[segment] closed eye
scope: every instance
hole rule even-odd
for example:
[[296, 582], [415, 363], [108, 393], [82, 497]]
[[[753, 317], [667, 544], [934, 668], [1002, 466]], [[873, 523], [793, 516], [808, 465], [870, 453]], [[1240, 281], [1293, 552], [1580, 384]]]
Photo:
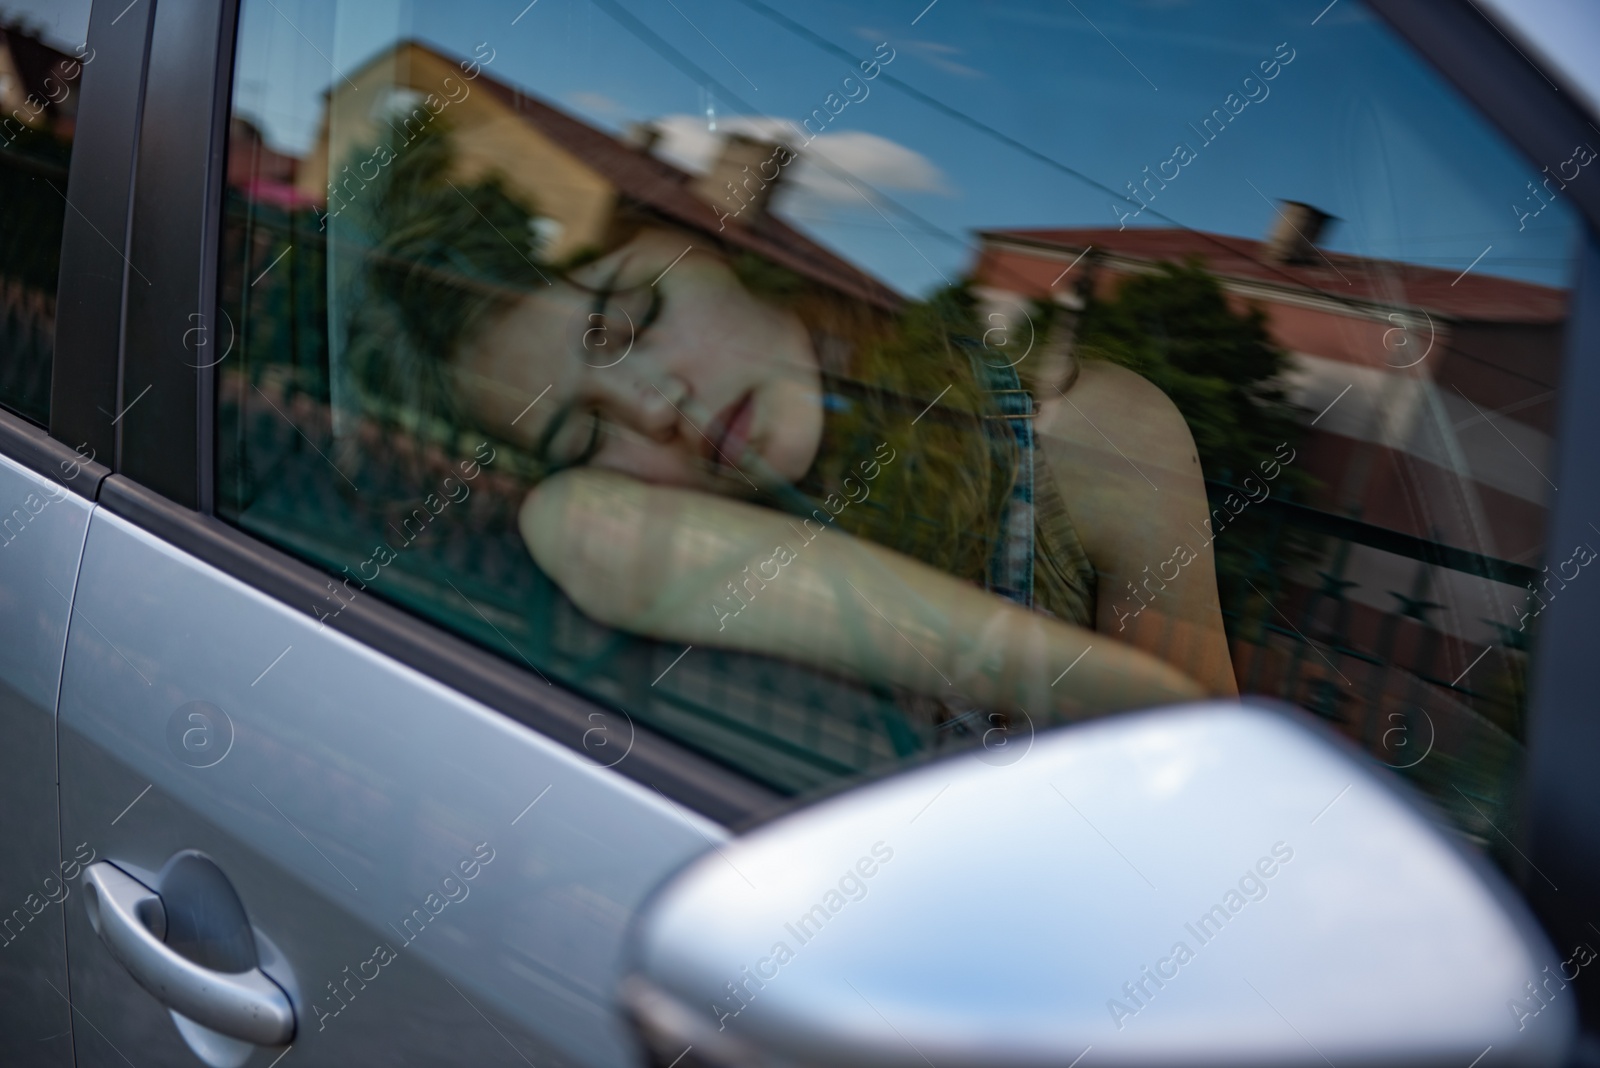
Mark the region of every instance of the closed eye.
[[605, 286], [594, 292], [594, 301], [591, 308], [590, 323], [603, 329], [605, 343], [619, 354], [632, 343], [637, 342], [660, 317], [664, 306], [664, 296], [660, 288], [652, 285], [638, 285], [623, 289], [612, 288], [613, 277]]

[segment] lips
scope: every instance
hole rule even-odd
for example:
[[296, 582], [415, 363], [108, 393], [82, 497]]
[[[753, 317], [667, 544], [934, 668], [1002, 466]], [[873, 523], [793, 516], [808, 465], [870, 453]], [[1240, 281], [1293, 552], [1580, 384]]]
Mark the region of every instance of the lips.
[[747, 391], [720, 413], [714, 421], [708, 436], [714, 444], [713, 460], [728, 467], [737, 464], [749, 442], [754, 421], [755, 409], [753, 391]]

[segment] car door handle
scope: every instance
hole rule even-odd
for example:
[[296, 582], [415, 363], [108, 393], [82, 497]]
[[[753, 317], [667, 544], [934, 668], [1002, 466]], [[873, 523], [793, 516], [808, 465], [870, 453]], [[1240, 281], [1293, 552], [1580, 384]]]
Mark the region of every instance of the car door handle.
[[165, 912], [159, 895], [109, 862], [101, 861], [88, 866], [84, 874], [86, 906], [92, 926], [113, 955], [139, 984], [172, 1010], [216, 1032], [251, 1043], [269, 1046], [287, 1044], [295, 1035], [294, 1009], [285, 991], [257, 967], [241, 973], [225, 973], [198, 965], [169, 948], [151, 926], [165, 930]]

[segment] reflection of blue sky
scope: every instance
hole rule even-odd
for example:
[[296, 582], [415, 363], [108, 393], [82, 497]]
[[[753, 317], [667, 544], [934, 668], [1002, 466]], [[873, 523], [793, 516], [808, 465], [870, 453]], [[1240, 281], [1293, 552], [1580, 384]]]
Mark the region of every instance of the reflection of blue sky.
[[[1199, 153], [1138, 221], [1169, 226], [1155, 211], [1194, 228], [1255, 237], [1266, 232], [1274, 213], [1263, 197], [1305, 200], [1340, 217], [1326, 244], [1341, 251], [1461, 269], [1492, 245], [1474, 271], [1561, 284], [1575, 224], [1559, 201], [1519, 230], [1512, 203], [1537, 207], [1525, 185], [1540, 172], [1514, 155], [1355, 0], [1343, 0], [1312, 26], [1327, 0], [1255, 0], [1226, 6], [1171, 0], [1079, 0], [1077, 8], [1034, 0], [941, 0], [911, 26], [927, 0], [812, 0], [782, 7], [789, 17], [861, 58], [886, 39], [899, 53], [886, 72], [1060, 163], [1118, 190], [1186, 142]], [[399, 36], [414, 36], [463, 55], [484, 40], [498, 51], [490, 72], [614, 132], [633, 120], [670, 118], [668, 149], [687, 159], [704, 152], [708, 107], [725, 130], [740, 113], [799, 121], [851, 73], [846, 63], [735, 0], [678, 0], [662, 5], [615, 0], [700, 69], [692, 77], [589, 0], [542, 0], [524, 12], [524, 0], [455, 0], [447, 4], [372, 0], [315, 0], [276, 0], [298, 31], [262, 0], [246, 0], [241, 32], [240, 103], [280, 145], [304, 150], [316, 132], [321, 94], [337, 77], [298, 32], [347, 71]], [[905, 290], [917, 292], [971, 263], [971, 230], [993, 226], [1114, 226], [1110, 195], [932, 109], [879, 78], [867, 100], [848, 106], [814, 147], [896, 204], [870, 204], [820, 167], [797, 170], [779, 208], [811, 233]], [[1282, 42], [1295, 50], [1294, 60], [1215, 142], [1205, 147], [1192, 129]]]

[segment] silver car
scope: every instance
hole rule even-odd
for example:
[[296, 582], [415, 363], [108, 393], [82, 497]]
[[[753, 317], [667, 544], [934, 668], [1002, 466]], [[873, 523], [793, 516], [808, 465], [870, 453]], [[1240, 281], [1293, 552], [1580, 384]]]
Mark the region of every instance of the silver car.
[[1600, 1063], [1600, 725], [1592, 679], [1600, 622], [1600, 180], [1600, 11], [1577, 3], [1344, 0], [780, 3], [776, 0], [0, 0], [0, 1065], [602, 1065], [606, 1066], [1589, 1065]]

